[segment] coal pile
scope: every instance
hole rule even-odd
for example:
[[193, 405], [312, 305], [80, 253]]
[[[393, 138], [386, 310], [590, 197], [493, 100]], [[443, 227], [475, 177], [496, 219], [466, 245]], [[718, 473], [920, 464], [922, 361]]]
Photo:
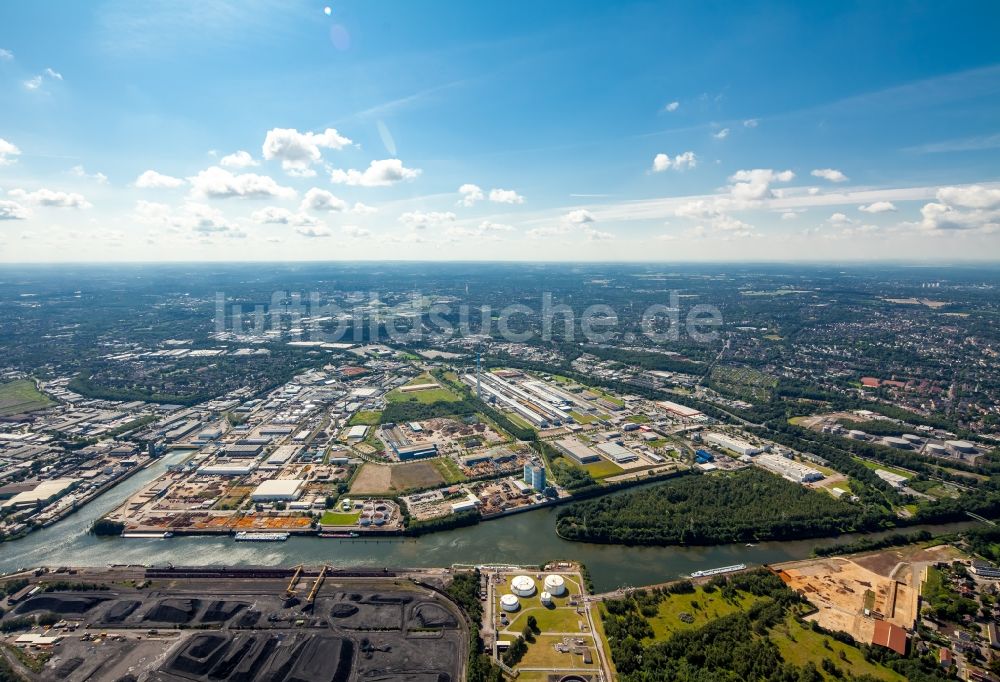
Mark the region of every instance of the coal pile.
[[415, 622], [417, 627], [428, 628], [443, 628], [452, 629], [458, 627], [458, 622], [454, 615], [444, 608], [439, 605], [430, 603], [423, 603], [414, 607], [411, 618]]
[[74, 614], [82, 614], [107, 601], [108, 597], [87, 596], [56, 594], [42, 594], [31, 598], [18, 606], [15, 612], [19, 614], [25, 614], [37, 611], [49, 611], [63, 615]]
[[144, 615], [142, 621], [149, 622], [180, 624], [186, 624], [192, 621], [201, 604], [199, 599], [164, 599]]
[[220, 623], [229, 621], [233, 618], [243, 609], [247, 607], [245, 603], [228, 601], [211, 601], [199, 620], [203, 623]]
[[109, 624], [117, 624], [121, 623], [139, 607], [142, 602], [135, 600], [123, 600], [117, 601], [108, 608], [103, 617], [103, 622]]
[[334, 618], [346, 618], [354, 615], [360, 611], [358, 607], [351, 604], [339, 603], [333, 606], [331, 610], [331, 616]]

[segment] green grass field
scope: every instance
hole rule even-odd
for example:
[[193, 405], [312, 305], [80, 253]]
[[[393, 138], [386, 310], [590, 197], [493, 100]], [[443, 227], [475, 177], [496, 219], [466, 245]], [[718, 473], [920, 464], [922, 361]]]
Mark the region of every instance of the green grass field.
[[[703, 626], [710, 621], [748, 608], [757, 598], [741, 593], [736, 602], [728, 602], [723, 599], [721, 591], [706, 593], [699, 586], [694, 593], [670, 595], [659, 604], [659, 613], [654, 617], [649, 619], [657, 640], [665, 639], [675, 632]], [[683, 613], [690, 614], [693, 618], [692, 623], [685, 623], [679, 616]]]
[[641, 424], [648, 423], [650, 419], [647, 415], [643, 414], [637, 414], [629, 416], [625, 420], [631, 423]]
[[10, 382], [0, 385], [0, 416], [5, 416], [36, 411], [54, 404], [52, 400], [37, 390], [33, 381], [25, 379]]
[[585, 424], [590, 424], [597, 420], [597, 417], [593, 415], [585, 415], [576, 411], [571, 411], [569, 414], [577, 423], [587, 425]]
[[432, 461], [446, 483], [449, 484], [459, 483], [468, 479], [461, 471], [457, 463], [449, 457], [445, 456]]
[[381, 416], [381, 411], [359, 411], [353, 415], [348, 422], [348, 426], [362, 425], [366, 425], [370, 426], [377, 425]]
[[524, 418], [513, 412], [505, 412], [504, 415], [513, 423], [518, 426], [522, 428], [529, 429], [535, 428], [526, 420]]
[[624, 472], [625, 470], [613, 462], [602, 458], [602, 460], [598, 462], [582, 466], [596, 481], [607, 477], [616, 475]]
[[347, 526], [356, 524], [361, 512], [347, 512], [347, 513], [331, 511], [327, 511], [321, 516], [320, 523], [323, 525]]
[[[438, 402], [456, 402], [461, 400], [460, 396], [444, 386], [406, 393], [397, 388], [386, 395], [386, 400], [390, 402], [416, 402], [427, 404]], [[440, 384], [437, 379], [425, 373], [407, 382], [404, 386], [413, 386], [423, 384]]]
[[386, 395], [386, 400], [390, 402], [417, 402], [427, 404], [438, 402], [456, 402], [462, 399], [450, 390], [442, 387], [442, 388], [429, 389], [407, 393], [403, 393], [397, 389], [392, 391]]
[[819, 669], [825, 680], [834, 680], [838, 678], [822, 670], [821, 664], [824, 659], [829, 659], [841, 670], [856, 676], [868, 675], [887, 682], [905, 682], [905, 677], [880, 665], [866, 661], [860, 650], [837, 641], [832, 638], [815, 632], [796, 621], [794, 617], [790, 616], [783, 622], [770, 631], [770, 639], [777, 645], [784, 660], [798, 666], [811, 662]]
[[900, 469], [870, 461], [857, 458], [854, 458], [864, 466], [872, 470], [880, 469], [908, 478], [912, 478], [915, 474]]

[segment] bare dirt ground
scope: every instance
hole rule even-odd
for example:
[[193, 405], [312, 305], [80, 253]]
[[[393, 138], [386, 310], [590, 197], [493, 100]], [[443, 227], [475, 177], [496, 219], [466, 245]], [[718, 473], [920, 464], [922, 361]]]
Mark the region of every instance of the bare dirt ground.
[[384, 465], [369, 463], [364, 464], [353, 482], [350, 490], [350, 494], [362, 494], [377, 495], [439, 485], [444, 485], [445, 481], [436, 467], [433, 460], [415, 462], [395, 465]]
[[[911, 630], [918, 615], [919, 589], [909, 582], [903, 583], [888, 577], [898, 562], [891, 551], [866, 556], [855, 560], [839, 557], [792, 562], [777, 567], [783, 580], [793, 589], [804, 595], [819, 611], [808, 617], [828, 629], [849, 632], [857, 641], [870, 642], [874, 631], [875, 618], [864, 613], [867, 593], [873, 593], [869, 598], [872, 611], [881, 614], [884, 620]], [[860, 562], [874, 567], [878, 572]]]

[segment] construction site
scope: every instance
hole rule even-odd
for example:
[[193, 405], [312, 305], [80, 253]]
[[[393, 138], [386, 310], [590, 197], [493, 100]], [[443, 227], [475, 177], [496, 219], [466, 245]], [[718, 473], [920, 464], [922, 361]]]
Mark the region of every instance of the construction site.
[[857, 556], [821, 558], [777, 564], [772, 567], [789, 587], [805, 597], [818, 610], [806, 618], [829, 630], [849, 633], [859, 642], [876, 643], [876, 632], [899, 628], [905, 646], [905, 634], [913, 631], [919, 616], [919, 595], [927, 567], [938, 561], [952, 560], [956, 551], [949, 546], [913, 549], [905, 553], [901, 550], [890, 550]]

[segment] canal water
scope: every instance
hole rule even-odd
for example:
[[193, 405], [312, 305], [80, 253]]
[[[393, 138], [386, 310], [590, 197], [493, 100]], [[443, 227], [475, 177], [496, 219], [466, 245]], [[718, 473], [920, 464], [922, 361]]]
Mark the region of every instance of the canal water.
[[[184, 458], [180, 453], [165, 457], [56, 524], [13, 542], [0, 544], [0, 574], [31, 566], [102, 566], [109, 563], [202, 566], [329, 564], [335, 566], [395, 567], [445, 567], [454, 564], [506, 563], [511, 564], [539, 564], [554, 560], [578, 560], [588, 565], [597, 591], [607, 591], [621, 586], [650, 584], [677, 578], [697, 570], [740, 563], [761, 564], [807, 558], [814, 547], [849, 542], [852, 535], [832, 539], [761, 543], [751, 547], [740, 544], [706, 547], [634, 547], [588, 544], [561, 540], [555, 533], [556, 508], [546, 508], [491, 520], [474, 526], [408, 539], [350, 540], [293, 537], [280, 543], [237, 543], [228, 537], [178, 537], [167, 539], [128, 539], [91, 536], [88, 531], [93, 521], [118, 506], [127, 497], [163, 472], [167, 464]], [[955, 524], [948, 526], [926, 526], [931, 530], [957, 530], [972, 524]]]

